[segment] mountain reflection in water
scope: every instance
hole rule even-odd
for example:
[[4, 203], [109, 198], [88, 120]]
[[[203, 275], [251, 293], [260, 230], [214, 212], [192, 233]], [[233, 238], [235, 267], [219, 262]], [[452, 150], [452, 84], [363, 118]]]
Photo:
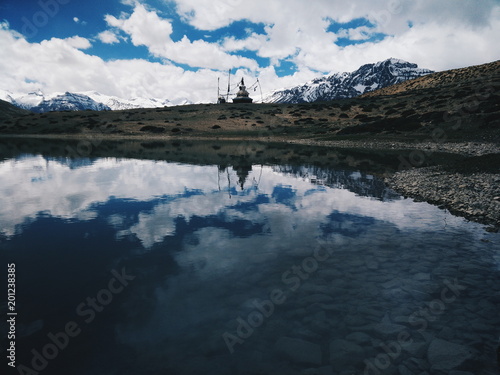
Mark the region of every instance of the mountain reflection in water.
[[[47, 334], [64, 331], [67, 322], [74, 322], [81, 330], [55, 358], [47, 361], [45, 373], [101, 374], [327, 374], [397, 371], [446, 373], [452, 369], [493, 374], [495, 346], [499, 331], [499, 236], [433, 206], [401, 198], [366, 170], [302, 164], [253, 163], [240, 157], [226, 163], [202, 165], [172, 161], [103, 157], [72, 159], [54, 155], [23, 154], [0, 162], [0, 247], [3, 264], [16, 263], [18, 319], [17, 362], [32, 368], [33, 349], [41, 353], [50, 340]], [[388, 356], [383, 348], [397, 341], [403, 331], [411, 343]], [[455, 285], [456, 295], [448, 289], [445, 303], [441, 297], [447, 285]], [[130, 276], [121, 285], [117, 274]], [[390, 358], [384, 370], [381, 360]], [[109, 288], [120, 292], [105, 294]]]

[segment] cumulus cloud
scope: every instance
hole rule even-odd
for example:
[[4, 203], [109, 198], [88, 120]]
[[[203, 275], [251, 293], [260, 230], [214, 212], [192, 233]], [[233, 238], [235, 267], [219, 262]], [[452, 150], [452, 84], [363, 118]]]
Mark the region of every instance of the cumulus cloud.
[[105, 20], [109, 25], [122, 30], [131, 36], [131, 40], [135, 46], [142, 45], [147, 46], [151, 49], [153, 53], [160, 49], [163, 44], [167, 42], [173, 30], [170, 22], [161, 18], [154, 12], [150, 12], [142, 5], [138, 4], [131, 15], [123, 15], [119, 19], [111, 15], [106, 15]]
[[348, 29], [342, 29], [336, 34], [340, 38], [346, 38], [355, 41], [359, 41], [369, 39], [372, 34], [373, 34], [373, 30], [370, 28], [366, 26], [356, 27], [358, 28]]
[[85, 21], [80, 20], [78, 17], [73, 17], [73, 21], [78, 24], [85, 25], [87, 25], [87, 22]]
[[113, 32], [109, 30], [107, 30], [98, 34], [97, 37], [102, 43], [107, 44], [112, 44], [119, 43], [119, 40], [116, 34]]
[[77, 49], [88, 49], [92, 46], [89, 40], [78, 36], [74, 36], [74, 37], [67, 38], [65, 39], [61, 39], [53, 38], [54, 42], [60, 40], [67, 44], [68, 46], [73, 47]]
[[170, 37], [173, 31], [171, 22], [165, 19], [160, 18], [155, 11], [148, 11], [144, 5], [140, 4], [136, 4], [131, 15], [123, 15], [119, 19], [109, 14], [105, 18], [108, 24], [121, 30], [130, 36], [132, 43], [136, 46], [146, 46], [153, 55], [157, 57], [162, 57], [180, 64], [184, 64], [194, 67], [216, 69], [224, 69], [238, 67], [246, 67], [252, 69], [258, 69], [258, 64], [253, 60], [238, 56], [227, 54], [217, 43], [210, 43], [203, 40], [198, 40], [192, 41], [185, 35], [180, 41], [174, 42]]

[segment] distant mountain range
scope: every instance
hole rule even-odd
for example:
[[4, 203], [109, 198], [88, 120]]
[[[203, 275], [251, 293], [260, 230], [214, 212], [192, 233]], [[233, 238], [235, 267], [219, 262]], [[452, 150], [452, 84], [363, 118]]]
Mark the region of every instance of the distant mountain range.
[[[298, 103], [322, 101], [351, 98], [382, 88], [433, 73], [433, 71], [420, 68], [415, 64], [392, 58], [381, 62], [363, 65], [357, 70], [353, 72], [338, 73], [333, 75], [321, 77], [301, 85], [286, 89], [276, 90], [265, 96], [264, 103]], [[122, 110], [138, 108], [154, 108], [190, 104], [194, 104], [187, 99], [172, 101], [166, 99], [144, 98], [123, 99], [118, 97], [105, 95], [95, 91], [58, 93], [48, 94], [38, 91], [25, 94], [14, 94], [10, 92], [0, 90], [0, 99], [8, 102], [18, 107], [39, 113], [54, 111], [62, 111], [93, 110], [99, 111], [112, 110]]]
[[272, 103], [298, 103], [322, 101], [351, 98], [382, 88], [432, 73], [433, 71], [420, 68], [415, 64], [397, 59], [391, 58], [377, 63], [364, 65], [354, 72], [348, 72], [340, 73], [315, 79], [302, 85], [296, 86], [291, 88], [276, 90], [265, 97], [263, 102]]
[[142, 98], [123, 99], [113, 96], [104, 95], [95, 91], [73, 93], [69, 92], [63, 93], [55, 93], [47, 95], [40, 91], [33, 92], [26, 94], [15, 94], [5, 91], [0, 91], [0, 99], [10, 103], [20, 108], [26, 109], [38, 113], [43, 113], [53, 111], [67, 111], [90, 110], [102, 111], [111, 110], [121, 110], [139, 108], [156, 108], [160, 107], [181, 105], [193, 103], [186, 99], [173, 102], [168, 100], [164, 100], [153, 98], [148, 99]]

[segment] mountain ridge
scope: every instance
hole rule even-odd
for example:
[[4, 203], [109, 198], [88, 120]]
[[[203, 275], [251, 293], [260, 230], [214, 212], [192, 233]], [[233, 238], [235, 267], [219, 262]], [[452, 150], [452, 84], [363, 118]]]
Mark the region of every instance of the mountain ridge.
[[458, 82], [462, 84], [467, 81], [476, 80], [478, 84], [486, 77], [490, 77], [491, 73], [499, 70], [500, 66], [500, 59], [489, 63], [454, 69], [438, 72], [436, 72], [408, 81], [401, 82], [394, 85], [378, 89], [364, 94], [359, 97], [364, 98], [386, 95], [392, 95], [404, 93], [411, 91], [442, 87], [453, 85]]
[[57, 92], [46, 95], [40, 90], [24, 94], [14, 94], [8, 91], [4, 91], [0, 90], [0, 99], [10, 103], [17, 107], [37, 113], [44, 113], [54, 111], [66, 111], [89, 110], [103, 111], [110, 110], [120, 110], [146, 108], [158, 108], [179, 105], [192, 104], [189, 100], [183, 99], [175, 101], [171, 101], [167, 99], [147, 98], [138, 98], [124, 99], [114, 96], [105, 95], [95, 91], [73, 92], [68, 92], [63, 93]]
[[263, 102], [272, 103], [285, 103], [294, 104], [321, 101], [326, 101], [351, 98], [385, 87], [433, 73], [435, 73], [428, 69], [419, 68], [417, 64], [394, 58], [390, 58], [376, 63], [365, 64], [353, 72], [345, 72], [316, 78], [304, 84], [285, 89], [276, 90], [267, 95]]

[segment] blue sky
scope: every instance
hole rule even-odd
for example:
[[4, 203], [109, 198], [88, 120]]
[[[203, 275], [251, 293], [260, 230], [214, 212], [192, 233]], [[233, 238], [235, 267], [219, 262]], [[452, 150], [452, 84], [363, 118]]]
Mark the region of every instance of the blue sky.
[[[11, 28], [19, 32], [31, 42], [39, 43], [45, 40], [53, 38], [69, 38], [76, 35], [90, 39], [95, 39], [101, 30], [107, 29], [107, 23], [104, 16], [108, 14], [117, 15], [123, 12], [130, 12], [131, 6], [115, 0], [107, 1], [94, 0], [84, 1], [74, 1], [62, 0], [63, 5], [56, 0], [41, 1], [42, 5], [39, 0], [23, 0], [23, 7], [19, 6], [19, 0], [5, 0], [0, 9], [2, 10], [1, 17], [9, 22]], [[166, 4], [162, 1], [148, 1], [147, 3], [162, 17], [172, 22], [173, 31], [170, 37], [174, 42], [178, 42], [186, 35], [191, 40], [203, 40], [209, 42], [219, 42], [224, 38], [231, 36], [242, 40], [250, 32], [264, 33], [264, 23], [253, 23], [246, 20], [238, 20], [225, 27], [215, 30], [199, 30], [183, 21], [176, 12], [174, 4]], [[118, 44], [95, 43], [86, 52], [99, 56], [105, 60], [138, 58], [153, 61], [160, 61], [151, 55], [145, 46], [135, 46], [128, 40]], [[240, 55], [256, 59], [261, 67], [269, 65], [269, 59], [261, 58], [251, 51], [239, 51]], [[183, 63], [178, 65], [187, 68]]]
[[0, 90], [19, 92], [40, 89], [46, 92], [95, 90], [107, 95], [126, 97], [138, 96], [177, 99], [183, 97], [196, 101], [212, 101], [214, 81], [229, 69], [237, 76], [245, 77], [249, 82], [259, 78], [265, 91], [296, 85], [325, 74], [354, 70], [361, 65], [394, 57], [417, 63], [420, 67], [441, 70], [489, 62], [500, 58], [500, 50], [494, 37], [500, 33], [500, 3], [496, 0], [484, 0], [479, 3], [462, 0], [422, 0], [418, 2], [407, 0], [360, 0], [347, 2], [338, 0], [255, 0], [251, 2], [241, 0], [118, 0], [0, 0], [0, 46], [4, 52], [0, 57]]

